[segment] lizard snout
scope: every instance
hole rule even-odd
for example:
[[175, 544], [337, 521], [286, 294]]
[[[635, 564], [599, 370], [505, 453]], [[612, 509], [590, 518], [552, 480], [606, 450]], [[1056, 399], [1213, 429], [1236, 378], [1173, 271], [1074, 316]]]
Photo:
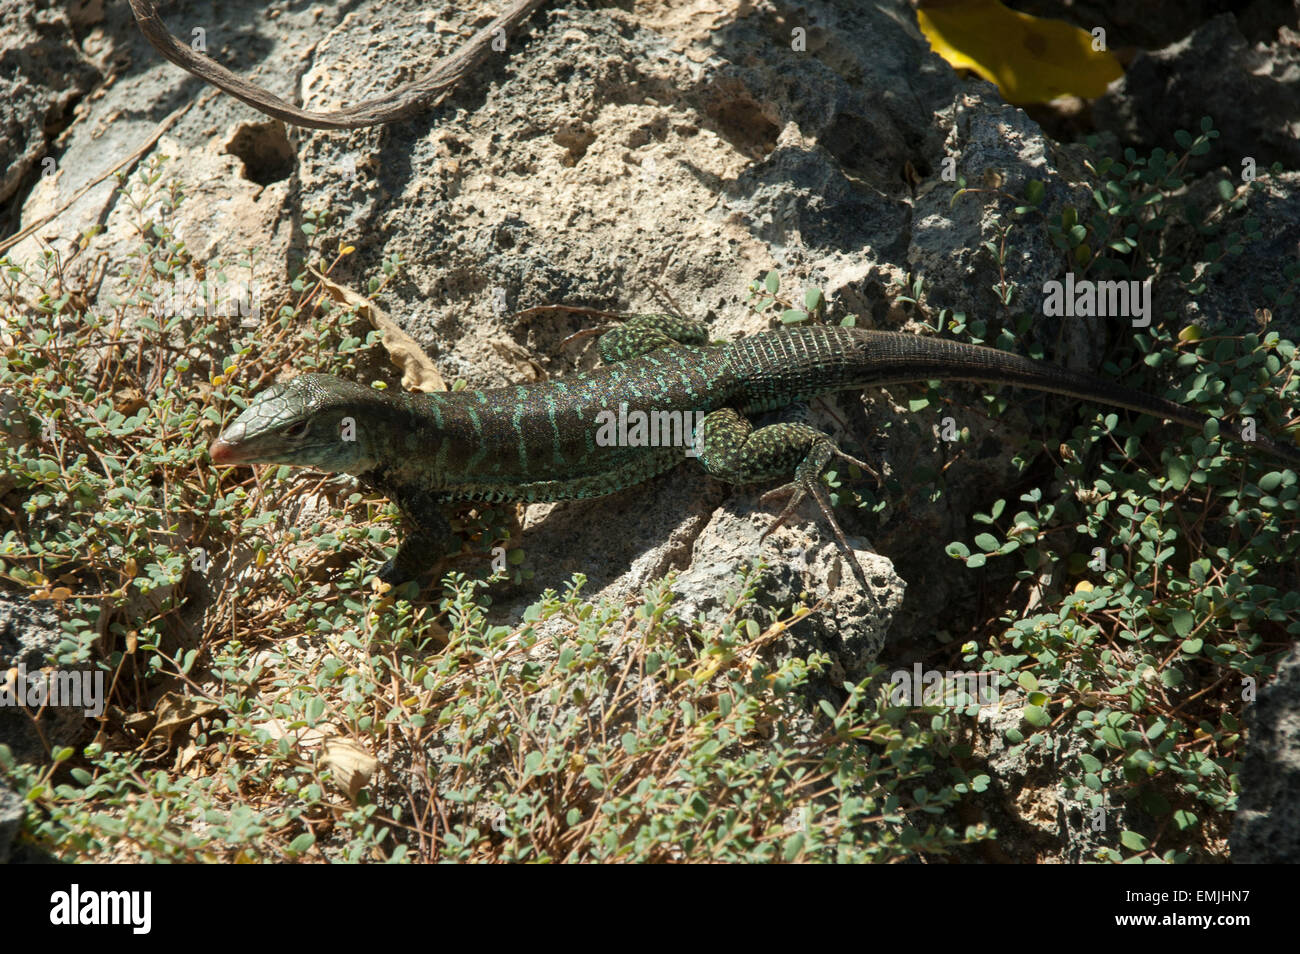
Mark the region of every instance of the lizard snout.
[[236, 445], [218, 437], [212, 444], [209, 450], [209, 456], [214, 464], [236, 464], [241, 460]]

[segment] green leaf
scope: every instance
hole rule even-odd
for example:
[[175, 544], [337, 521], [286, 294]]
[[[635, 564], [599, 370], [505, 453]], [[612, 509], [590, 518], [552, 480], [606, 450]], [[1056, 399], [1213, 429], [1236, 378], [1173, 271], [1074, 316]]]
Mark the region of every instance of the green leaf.
[[765, 277], [765, 287], [770, 295], [775, 295], [778, 293], [780, 285], [780, 276], [776, 270], [770, 270]]
[[1025, 197], [1029, 204], [1036, 206], [1041, 202], [1045, 194], [1045, 186], [1043, 182], [1039, 180], [1033, 179], [1026, 184], [1025, 191]]
[[797, 309], [787, 309], [782, 312], [780, 319], [784, 324], [792, 324], [802, 322], [808, 318], [808, 314], [805, 311]]
[[1186, 487], [1189, 481], [1191, 470], [1188, 464], [1180, 457], [1172, 457], [1168, 463], [1167, 472], [1170, 485], [1176, 490], [1180, 491]]
[[786, 862], [793, 862], [800, 854], [804, 846], [805, 840], [805, 836], [803, 832], [798, 832], [788, 838], [784, 844], [783, 857]]
[[1271, 493], [1277, 489], [1281, 484], [1283, 480], [1283, 474], [1280, 472], [1270, 472], [1261, 477], [1258, 485], [1261, 490], [1266, 493]]
[[804, 304], [807, 311], [811, 312], [817, 309], [822, 301], [822, 293], [820, 289], [814, 288], [805, 289], [804, 298]]
[[1000, 542], [996, 537], [988, 533], [983, 533], [976, 536], [974, 540], [975, 544], [982, 550], [986, 552], [992, 552], [998, 549]]
[[309, 849], [315, 842], [315, 835], [311, 832], [304, 832], [296, 837], [289, 845], [287, 849], [287, 853], [293, 856], [301, 855]]
[[1148, 847], [1148, 841], [1142, 834], [1126, 830], [1121, 833], [1120, 838], [1122, 845], [1134, 851], [1145, 851]]
[[1042, 728], [1050, 724], [1050, 717], [1046, 710], [1040, 706], [1029, 705], [1025, 707], [1023, 714], [1025, 721], [1036, 727]]

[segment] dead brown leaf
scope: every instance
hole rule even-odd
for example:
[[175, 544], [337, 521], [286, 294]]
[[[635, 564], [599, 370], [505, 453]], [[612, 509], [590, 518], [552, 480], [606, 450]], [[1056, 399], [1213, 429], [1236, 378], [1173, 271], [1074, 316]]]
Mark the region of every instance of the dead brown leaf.
[[332, 770], [334, 780], [340, 789], [346, 793], [350, 799], [355, 800], [360, 791], [368, 784], [378, 767], [378, 760], [362, 747], [354, 742], [338, 737], [334, 737], [325, 740], [322, 744], [321, 766]]
[[334, 301], [356, 308], [382, 335], [382, 342], [392, 361], [403, 371], [402, 385], [407, 391], [434, 392], [447, 390], [447, 386], [431, 360], [414, 340], [408, 335], [378, 306], [354, 291], [331, 280], [315, 269], [308, 266], [310, 273], [320, 282]]

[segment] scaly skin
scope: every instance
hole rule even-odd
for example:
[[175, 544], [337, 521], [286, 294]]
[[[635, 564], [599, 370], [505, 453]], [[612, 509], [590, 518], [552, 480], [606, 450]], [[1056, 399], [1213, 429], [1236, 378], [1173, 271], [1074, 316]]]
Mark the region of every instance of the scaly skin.
[[[445, 553], [451, 534], [440, 507], [456, 501], [533, 502], [593, 497], [620, 491], [669, 470], [685, 459], [684, 447], [599, 446], [600, 412], [671, 411], [704, 414], [695, 439], [699, 462], [716, 478], [740, 485], [794, 475], [792, 482], [772, 493], [790, 493], [791, 499], [767, 533], [784, 521], [805, 495], [812, 495], [835, 532], [838, 543], [863, 586], [865, 579], [833, 516], [819, 477], [830, 457], [837, 456], [871, 469], [840, 451], [829, 437], [803, 424], [779, 423], [754, 430], [746, 417], [835, 391], [938, 378], [1011, 384], [1121, 407], [1200, 428], [1206, 419], [1181, 406], [1101, 379], [993, 349], [907, 334], [814, 325], [770, 332], [723, 344], [709, 344], [703, 325], [661, 315], [642, 315], [603, 335], [598, 344], [605, 366], [566, 378], [494, 389], [433, 394], [388, 394], [328, 375], [306, 374], [264, 391], [211, 446], [211, 459], [218, 464], [281, 463], [349, 474], [398, 503], [413, 528], [379, 577], [393, 584], [415, 578]], [[1300, 468], [1300, 450], [1260, 436], [1250, 443]], [[1241, 439], [1238, 426], [1224, 421], [1225, 429]]]

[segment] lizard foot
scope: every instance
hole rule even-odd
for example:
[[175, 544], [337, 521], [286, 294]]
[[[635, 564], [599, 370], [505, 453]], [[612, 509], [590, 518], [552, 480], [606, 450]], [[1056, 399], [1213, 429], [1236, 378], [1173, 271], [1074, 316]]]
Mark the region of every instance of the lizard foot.
[[834, 514], [825, 489], [820, 480], [821, 471], [832, 455], [841, 457], [861, 467], [879, 480], [878, 475], [868, 465], [841, 452], [829, 440], [815, 445], [798, 467], [793, 481], [760, 496], [760, 505], [788, 496], [789, 500], [778, 516], [760, 536], [760, 542], [784, 523], [806, 496], [812, 496], [832, 530], [838, 547], [863, 590], [868, 590], [865, 574]]
[[837, 545], [859, 583], [866, 590], [866, 577], [832, 511], [828, 497], [820, 479], [822, 471], [834, 456], [856, 465], [880, 482], [880, 476], [870, 465], [841, 451], [829, 436], [805, 424], [790, 422], [771, 424], [755, 430], [749, 421], [734, 408], [722, 408], [707, 415], [697, 429], [696, 442], [700, 462], [708, 472], [719, 479], [738, 484], [759, 482], [794, 471], [794, 481], [763, 495], [762, 503], [788, 495], [790, 499], [779, 515], [762, 535], [760, 541], [785, 522], [804, 498], [811, 495], [834, 532]]

